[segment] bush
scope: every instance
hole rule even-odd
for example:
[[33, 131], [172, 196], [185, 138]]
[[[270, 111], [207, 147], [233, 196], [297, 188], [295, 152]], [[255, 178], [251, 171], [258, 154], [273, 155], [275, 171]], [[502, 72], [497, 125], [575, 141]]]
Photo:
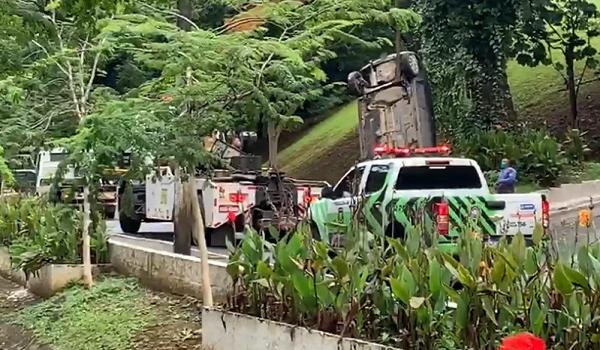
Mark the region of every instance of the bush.
[[571, 132], [563, 145], [556, 139], [548, 135], [543, 131], [524, 130], [520, 135], [503, 131], [495, 131], [479, 134], [459, 143], [457, 148], [460, 153], [477, 161], [484, 171], [493, 171], [497, 169], [502, 159], [507, 158], [513, 161], [519, 173], [519, 181], [534, 182], [543, 186], [550, 186], [557, 185], [561, 179], [565, 176], [568, 164], [573, 165], [580, 165], [584, 158], [584, 153], [588, 151], [581, 134], [577, 131]]
[[[5, 199], [0, 199], [0, 245], [8, 246], [14, 268], [21, 269], [28, 275], [37, 271], [46, 264], [53, 263], [81, 263], [82, 227], [82, 216], [80, 212], [71, 207], [59, 204], [53, 204], [44, 199], [35, 197], [14, 197], [9, 200]], [[107, 262], [108, 252], [106, 241], [105, 226], [101, 225], [90, 225], [92, 260], [98, 263]]]
[[559, 259], [556, 254], [549, 253], [555, 244], [544, 236], [541, 227], [537, 227], [533, 239], [534, 247], [527, 247], [523, 235], [516, 235], [510, 243], [504, 237], [496, 247], [487, 246], [476, 233], [462, 234], [459, 243], [459, 254], [455, 257], [442, 252], [435, 241], [429, 246], [425, 238], [432, 228], [424, 229], [420, 226], [408, 228], [406, 241], [388, 238], [387, 245], [375, 244], [369, 247], [358, 243], [362, 234], [357, 230], [349, 232], [344, 249], [334, 251], [326, 242], [313, 240], [306, 230], [300, 230], [273, 246], [254, 232], [246, 235], [239, 248], [233, 252], [227, 270], [233, 280], [233, 290], [227, 303], [230, 310], [347, 336], [376, 341], [404, 349], [496, 349], [502, 337], [522, 331], [529, 331], [542, 337], [555, 349], [595, 349], [600, 339], [600, 310], [597, 306], [600, 299], [600, 245], [580, 247], [575, 258]]

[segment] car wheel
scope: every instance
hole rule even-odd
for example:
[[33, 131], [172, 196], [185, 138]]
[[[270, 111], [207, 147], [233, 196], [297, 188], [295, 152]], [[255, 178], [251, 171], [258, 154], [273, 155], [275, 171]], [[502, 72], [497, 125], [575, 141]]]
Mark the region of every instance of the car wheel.
[[414, 53], [402, 53], [400, 57], [400, 69], [405, 78], [410, 81], [419, 75], [420, 71], [419, 61], [417, 57]]

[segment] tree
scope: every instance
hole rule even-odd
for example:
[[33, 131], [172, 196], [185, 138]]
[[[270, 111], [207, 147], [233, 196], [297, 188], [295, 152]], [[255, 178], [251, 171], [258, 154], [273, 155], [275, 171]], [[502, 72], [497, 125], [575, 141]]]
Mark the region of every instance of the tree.
[[[4, 157], [4, 151], [2, 147], [0, 145], [0, 189], [4, 189], [5, 186], [9, 185], [9, 186], [13, 184], [15, 180], [13, 175], [9, 167], [8, 166], [6, 159]], [[1, 195], [2, 191], [0, 191]]]
[[[521, 65], [534, 66], [540, 64], [552, 65], [562, 77], [568, 93], [570, 109], [570, 126], [578, 129], [578, 112], [577, 101], [580, 87], [588, 69], [596, 69], [598, 62], [596, 58], [597, 50], [592, 43], [592, 39], [600, 35], [600, 29], [598, 25], [598, 9], [593, 1], [583, 0], [541, 0], [533, 2], [526, 2], [522, 14], [520, 35], [514, 46], [517, 56], [517, 60]], [[576, 64], [583, 60], [583, 65], [579, 74], [576, 73]]]
[[[509, 59], [514, 27], [518, 20], [519, 1], [515, 0], [491, 1], [479, 0], [471, 1], [451, 0], [417, 0], [416, 5], [423, 19], [421, 28], [424, 58], [428, 66], [436, 97], [438, 115], [442, 122], [461, 133], [466, 133], [476, 130], [493, 128], [498, 125], [505, 125], [514, 122], [516, 116], [506, 73], [506, 66]], [[457, 98], [468, 99], [468, 103], [456, 104]], [[453, 112], [457, 107], [461, 109]]]
[[352, 32], [362, 33], [357, 29], [370, 25], [384, 23], [400, 33], [407, 31], [418, 24], [418, 16], [410, 10], [393, 8], [389, 1], [374, 1], [367, 3], [355, 0], [338, 1], [326, 0], [325, 1], [292, 3], [272, 1], [253, 6], [227, 22], [226, 27], [230, 32], [242, 31], [247, 32], [267, 42], [281, 43], [287, 47], [288, 52], [284, 55], [279, 52], [269, 52], [262, 58], [255, 81], [256, 90], [253, 101], [258, 107], [259, 119], [266, 124], [269, 144], [269, 163], [272, 168], [277, 169], [278, 142], [282, 131], [291, 129], [302, 123], [302, 119], [295, 114], [307, 100], [313, 99], [323, 92], [322, 86], [328, 78], [322, 68], [327, 62], [336, 57], [336, 53], [329, 48], [335, 43], [355, 47], [372, 48], [391, 44], [387, 38], [381, 37], [369, 42]]

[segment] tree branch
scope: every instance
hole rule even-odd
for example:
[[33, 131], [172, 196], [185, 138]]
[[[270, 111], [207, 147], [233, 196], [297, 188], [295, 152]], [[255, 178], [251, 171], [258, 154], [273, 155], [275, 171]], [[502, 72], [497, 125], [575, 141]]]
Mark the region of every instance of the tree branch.
[[144, 2], [141, 2], [141, 5], [146, 7], [156, 12], [161, 12], [175, 16], [183, 20], [192, 26], [197, 31], [201, 30], [193, 21], [186, 17], [176, 12], [171, 11], [157, 8], [150, 5]]

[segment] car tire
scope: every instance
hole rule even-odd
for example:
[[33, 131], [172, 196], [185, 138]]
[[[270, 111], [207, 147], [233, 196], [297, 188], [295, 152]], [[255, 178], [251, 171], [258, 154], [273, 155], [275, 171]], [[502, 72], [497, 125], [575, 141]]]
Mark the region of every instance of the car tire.
[[400, 70], [406, 80], [410, 81], [414, 79], [414, 78], [418, 76], [420, 72], [419, 61], [417, 56], [413, 53], [402, 53], [400, 56]]

